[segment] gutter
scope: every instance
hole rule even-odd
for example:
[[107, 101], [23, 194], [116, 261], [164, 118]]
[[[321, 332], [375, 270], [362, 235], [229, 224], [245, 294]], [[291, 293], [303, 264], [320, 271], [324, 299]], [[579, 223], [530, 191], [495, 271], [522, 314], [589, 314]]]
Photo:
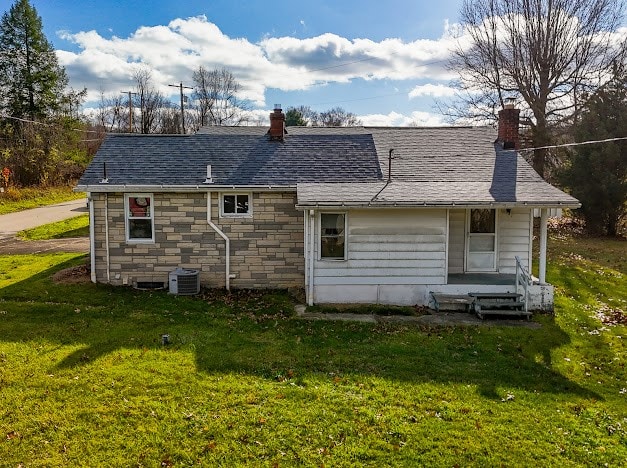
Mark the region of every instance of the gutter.
[[306, 203], [296, 203], [295, 208], [300, 210], [319, 209], [332, 209], [352, 207], [359, 208], [378, 208], [382, 207], [401, 208], [485, 208], [502, 208], [506, 209], [511, 208], [566, 208], [575, 209], [581, 207], [581, 203], [548, 203], [528, 202], [514, 203], [492, 202], [463, 203], [449, 202], [379, 202], [362, 201], [358, 202], [328, 202]]
[[206, 184], [184, 185], [160, 184], [141, 185], [135, 184], [86, 184], [84, 185], [77, 185], [73, 190], [76, 192], [180, 192], [178, 193], [204, 192], [208, 190], [225, 192], [230, 191], [253, 191], [257, 192], [272, 191], [285, 191], [296, 192], [296, 185], [222, 185]]
[[211, 217], [212, 210], [211, 205], [212, 192], [207, 192], [207, 224], [218, 234], [225, 240], [226, 258], [225, 273], [225, 286], [227, 291], [230, 291], [230, 277], [231, 279], [230, 270], [230, 240], [222, 230], [216, 225], [212, 222]]

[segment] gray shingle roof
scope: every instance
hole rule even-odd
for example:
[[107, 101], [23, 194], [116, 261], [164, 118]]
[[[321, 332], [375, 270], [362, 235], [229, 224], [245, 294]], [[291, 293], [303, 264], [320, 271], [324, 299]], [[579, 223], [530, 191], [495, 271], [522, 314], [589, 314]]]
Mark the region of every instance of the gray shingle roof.
[[[382, 187], [387, 179], [389, 150], [394, 148], [392, 164], [392, 182], [372, 204], [410, 204], [421, 205], [507, 203], [513, 204], [577, 206], [577, 201], [544, 181], [517, 152], [503, 150], [494, 143], [496, 132], [490, 127], [405, 127], [399, 128], [377, 127], [330, 128], [322, 127], [290, 127], [284, 142], [268, 141], [267, 127], [204, 127], [198, 134], [189, 136], [167, 135], [162, 136], [110, 134], [106, 138], [93, 161], [79, 182], [79, 188], [95, 191], [112, 189], [116, 186], [185, 187], [200, 185], [205, 190], [212, 186], [298, 186], [298, 203], [303, 206], [316, 205], [367, 204]], [[213, 184], [203, 184], [208, 163], [212, 166]], [[109, 185], [100, 184], [105, 161]]]
[[202, 184], [205, 179], [207, 165], [211, 165], [214, 185], [294, 185], [299, 182], [315, 182], [376, 181], [382, 178], [372, 136], [368, 134], [322, 134], [318, 133], [292, 135], [283, 142], [269, 141], [264, 131], [260, 132], [258, 128], [244, 127], [239, 130], [214, 127], [216, 132], [186, 136], [148, 136], [113, 134], [108, 135], [91, 164], [79, 182], [79, 186], [98, 185], [103, 176], [103, 163], [106, 163], [109, 185], [177, 185], [186, 186]]

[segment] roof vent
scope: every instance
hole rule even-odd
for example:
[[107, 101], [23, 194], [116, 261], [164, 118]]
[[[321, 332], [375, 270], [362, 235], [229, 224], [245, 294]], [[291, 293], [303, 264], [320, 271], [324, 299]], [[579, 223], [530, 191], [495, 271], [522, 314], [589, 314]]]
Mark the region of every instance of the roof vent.
[[200, 293], [200, 280], [199, 271], [190, 269], [177, 268], [177, 269], [169, 273], [169, 293], [177, 295], [192, 295]]
[[211, 165], [207, 165], [207, 173], [206, 178], [204, 182], [206, 184], [213, 183], [212, 174], [212, 170]]

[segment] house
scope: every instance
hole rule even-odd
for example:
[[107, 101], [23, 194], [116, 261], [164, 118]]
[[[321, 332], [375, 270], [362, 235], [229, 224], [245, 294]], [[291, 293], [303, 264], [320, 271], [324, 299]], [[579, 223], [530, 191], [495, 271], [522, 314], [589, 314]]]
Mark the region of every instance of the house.
[[534, 209], [541, 214], [539, 276], [529, 288], [532, 308], [552, 308], [553, 288], [546, 281], [547, 216], [550, 209], [579, 207], [579, 202], [541, 179], [518, 152], [518, 110], [510, 106], [501, 111], [498, 132], [489, 127], [395, 128], [375, 127], [335, 128], [285, 127], [283, 111], [275, 109], [268, 127], [208, 127], [191, 136], [109, 134], [76, 188], [89, 194], [91, 229], [91, 281], [118, 285], [167, 284], [169, 272], [179, 267], [198, 269], [203, 286], [241, 288], [305, 288], [308, 303], [366, 302], [370, 303], [429, 304], [430, 293], [513, 292], [517, 271], [531, 271]]

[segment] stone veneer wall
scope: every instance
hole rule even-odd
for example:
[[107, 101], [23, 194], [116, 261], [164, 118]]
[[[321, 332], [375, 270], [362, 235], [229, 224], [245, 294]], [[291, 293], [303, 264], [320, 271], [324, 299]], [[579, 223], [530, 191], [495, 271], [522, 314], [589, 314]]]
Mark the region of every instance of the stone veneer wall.
[[[108, 193], [109, 245], [109, 281], [107, 277], [105, 227], [104, 223], [106, 194], [93, 192], [95, 227], [96, 281], [120, 285], [125, 284], [132, 285], [138, 281], [168, 281], [168, 273], [178, 267], [200, 269], [201, 284], [210, 287], [225, 287], [225, 242], [207, 223], [207, 193], [154, 193], [155, 244], [127, 244], [125, 234], [124, 193]], [[252, 197], [253, 213], [252, 218], [219, 218], [218, 193], [212, 193], [212, 221], [231, 239], [231, 273], [237, 276], [230, 281], [233, 288], [275, 288], [302, 287], [304, 283], [303, 212], [295, 210], [296, 194], [287, 192], [255, 192]]]

